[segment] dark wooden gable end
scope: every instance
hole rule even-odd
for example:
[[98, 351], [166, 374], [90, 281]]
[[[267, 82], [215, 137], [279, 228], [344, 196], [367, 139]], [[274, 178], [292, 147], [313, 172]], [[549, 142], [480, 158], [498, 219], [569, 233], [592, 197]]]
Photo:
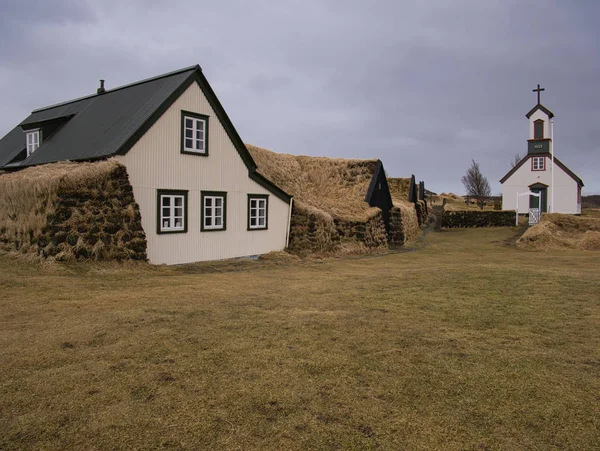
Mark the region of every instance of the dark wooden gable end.
[[414, 173], [411, 177], [409, 188], [408, 197], [409, 202], [411, 202], [415, 203], [419, 200], [418, 195], [418, 190], [415, 177]]
[[418, 187], [418, 200], [423, 201], [425, 201], [425, 188], [424, 181], [420, 181]]
[[370, 183], [365, 200], [371, 207], [376, 207], [381, 208], [386, 228], [389, 232], [390, 213], [393, 206], [393, 202], [384, 168], [382, 162], [378, 159], [377, 164]]

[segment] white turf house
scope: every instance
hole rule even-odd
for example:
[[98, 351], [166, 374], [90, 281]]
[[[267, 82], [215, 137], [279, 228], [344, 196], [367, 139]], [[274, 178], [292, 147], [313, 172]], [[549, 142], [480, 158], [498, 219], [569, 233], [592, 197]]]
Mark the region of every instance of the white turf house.
[[105, 91], [103, 79], [96, 94], [36, 110], [0, 140], [0, 170], [12, 171], [31, 166], [64, 161], [91, 161], [113, 158], [126, 167], [135, 200], [139, 204], [143, 228], [146, 234], [148, 260], [155, 264], [174, 264], [257, 255], [284, 249], [288, 238], [291, 204], [291, 196], [257, 172], [258, 168], [198, 65]]

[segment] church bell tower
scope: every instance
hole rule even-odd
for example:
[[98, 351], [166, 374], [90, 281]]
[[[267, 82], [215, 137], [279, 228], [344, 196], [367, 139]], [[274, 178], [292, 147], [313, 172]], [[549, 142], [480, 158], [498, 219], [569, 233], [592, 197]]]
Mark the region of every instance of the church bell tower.
[[529, 124], [528, 155], [549, 155], [551, 150], [551, 119], [555, 116], [550, 110], [541, 104], [541, 92], [545, 90], [538, 83], [538, 87], [532, 91], [537, 93], [537, 105], [525, 115], [529, 120]]

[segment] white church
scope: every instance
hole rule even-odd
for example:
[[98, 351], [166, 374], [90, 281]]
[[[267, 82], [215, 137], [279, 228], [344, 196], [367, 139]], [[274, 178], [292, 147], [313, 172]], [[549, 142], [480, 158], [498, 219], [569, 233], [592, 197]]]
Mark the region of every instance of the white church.
[[[502, 209], [507, 210], [517, 210], [518, 204], [518, 213], [523, 214], [528, 213], [530, 208], [540, 208], [542, 212], [581, 214], [581, 190], [584, 185], [582, 180], [554, 155], [552, 159], [553, 147], [553, 122], [554, 114], [547, 108], [540, 103], [540, 93], [545, 90], [539, 86], [533, 91], [538, 93], [538, 104], [525, 115], [529, 120], [528, 154], [512, 168], [500, 181], [502, 185]], [[518, 196], [519, 193], [536, 192], [541, 196]]]

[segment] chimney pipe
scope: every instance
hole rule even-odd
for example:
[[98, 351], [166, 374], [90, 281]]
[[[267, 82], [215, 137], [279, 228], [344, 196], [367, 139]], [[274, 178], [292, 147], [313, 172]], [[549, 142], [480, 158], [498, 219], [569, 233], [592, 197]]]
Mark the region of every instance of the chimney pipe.
[[104, 86], [105, 80], [101, 79], [100, 82], [100, 86], [97, 90], [97, 94], [100, 95], [100, 94], [104, 94], [106, 91]]

